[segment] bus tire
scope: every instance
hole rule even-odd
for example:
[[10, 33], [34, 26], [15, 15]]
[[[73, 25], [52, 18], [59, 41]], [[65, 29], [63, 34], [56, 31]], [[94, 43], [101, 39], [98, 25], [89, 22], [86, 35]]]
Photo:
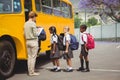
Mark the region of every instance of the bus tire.
[[11, 76], [13, 72], [15, 64], [15, 59], [16, 61], [15, 55], [15, 51], [13, 45], [8, 41], [1, 41], [0, 44], [0, 76], [7, 78]]

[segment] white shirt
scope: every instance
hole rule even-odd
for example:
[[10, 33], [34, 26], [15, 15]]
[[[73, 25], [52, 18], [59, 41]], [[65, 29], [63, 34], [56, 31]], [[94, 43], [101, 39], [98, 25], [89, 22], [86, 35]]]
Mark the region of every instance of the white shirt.
[[[87, 44], [87, 35], [85, 33], [87, 32], [84, 32], [80, 34], [80, 43], [81, 45], [84, 44], [85, 41]], [[84, 41], [84, 42], [83, 43], [83, 41]]]
[[63, 45], [66, 45], [66, 41], [68, 41], [70, 44], [71, 37], [70, 39], [70, 34], [69, 33], [65, 33], [65, 35], [63, 39]]
[[41, 27], [37, 27], [37, 32], [39, 33], [37, 33], [39, 36], [42, 31], [44, 29]]
[[51, 43], [52, 45], [55, 41], [57, 43], [58, 42], [58, 38], [57, 35], [55, 35], [51, 34]]

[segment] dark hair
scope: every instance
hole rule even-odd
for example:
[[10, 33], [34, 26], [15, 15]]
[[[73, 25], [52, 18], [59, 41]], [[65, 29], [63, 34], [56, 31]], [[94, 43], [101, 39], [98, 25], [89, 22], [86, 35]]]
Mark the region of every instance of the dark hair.
[[86, 25], [82, 25], [79, 27], [86, 30], [87, 28], [87, 26]]
[[54, 36], [56, 34], [56, 30], [55, 26], [51, 26], [49, 29], [53, 34]]

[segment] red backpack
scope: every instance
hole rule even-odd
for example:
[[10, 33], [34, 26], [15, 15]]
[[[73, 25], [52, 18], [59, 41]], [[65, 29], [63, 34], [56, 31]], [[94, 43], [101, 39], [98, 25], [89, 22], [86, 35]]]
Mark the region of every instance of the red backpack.
[[[88, 49], [94, 49], [95, 47], [95, 41], [93, 36], [89, 33], [83, 33], [87, 35], [87, 41], [86, 45]], [[83, 36], [82, 39], [83, 41]]]

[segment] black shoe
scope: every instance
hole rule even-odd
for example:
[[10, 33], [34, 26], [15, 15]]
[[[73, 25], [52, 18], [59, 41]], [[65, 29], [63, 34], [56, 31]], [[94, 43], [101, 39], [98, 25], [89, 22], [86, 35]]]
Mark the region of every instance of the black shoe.
[[76, 70], [78, 71], [84, 71], [85, 69], [81, 67], [78, 69]]
[[61, 69], [57, 69], [55, 70], [53, 71], [55, 72], [61, 72]]
[[73, 69], [65, 69], [64, 72], [73, 72]]
[[86, 69], [81, 72], [90, 72], [90, 69]]
[[58, 68], [54, 68], [49, 71], [54, 71]]

